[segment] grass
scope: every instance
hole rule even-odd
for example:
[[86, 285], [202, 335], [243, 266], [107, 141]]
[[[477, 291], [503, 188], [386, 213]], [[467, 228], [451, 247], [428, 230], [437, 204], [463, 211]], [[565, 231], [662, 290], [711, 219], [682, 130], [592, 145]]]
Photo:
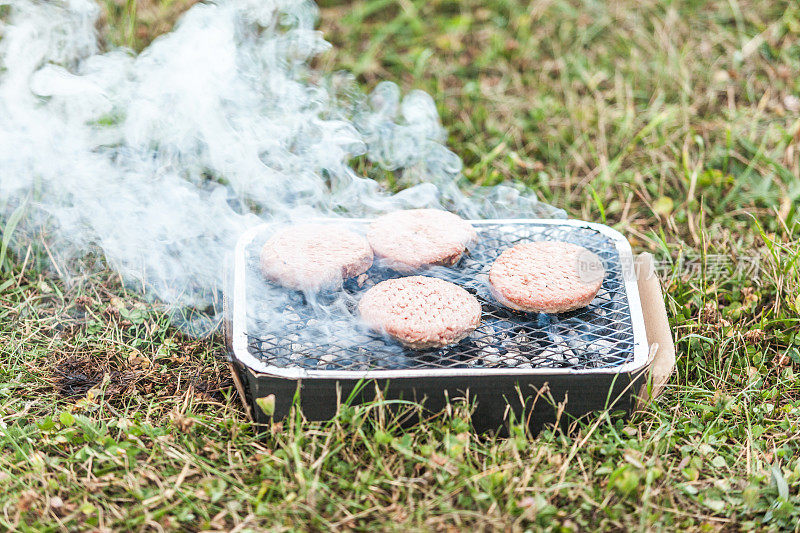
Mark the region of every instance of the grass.
[[[656, 254], [678, 350], [677, 370], [662, 398], [626, 422], [606, 414], [565, 432], [554, 428], [533, 436], [516, 426], [509, 438], [474, 435], [466, 421], [467, 405], [460, 404], [410, 430], [401, 430], [386, 403], [344, 408], [330, 424], [313, 424], [294, 416], [258, 436], [243, 414], [230, 382], [220, 335], [198, 340], [180, 336], [163, 313], [121, 287], [115, 273], [105, 272], [65, 285], [42, 273], [24, 256], [12, 258], [3, 245], [0, 302], [0, 524], [7, 529], [233, 530], [296, 529], [460, 530], [465, 529], [558, 530], [797, 530], [800, 522], [800, 232], [800, 119], [800, 9], [795, 2], [656, 0], [605, 2], [568, 0], [502, 1], [363, 0], [322, 5], [321, 29], [335, 48], [317, 61], [322, 69], [350, 69], [367, 90], [384, 78], [432, 93], [470, 181], [487, 184], [521, 180], [576, 218], [605, 221], [628, 235], [636, 249]], [[164, 30], [191, 1], [108, 2], [104, 38], [139, 49]]]

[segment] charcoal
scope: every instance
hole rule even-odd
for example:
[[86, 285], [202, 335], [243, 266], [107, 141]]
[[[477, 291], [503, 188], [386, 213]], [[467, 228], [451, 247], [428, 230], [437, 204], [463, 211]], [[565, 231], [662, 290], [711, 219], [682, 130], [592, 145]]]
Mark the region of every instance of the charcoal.
[[323, 354], [319, 359], [318, 368], [322, 369], [326, 369], [330, 366], [333, 366], [336, 361], [335, 355], [329, 354]]
[[493, 352], [483, 352], [482, 360], [485, 366], [490, 367], [494, 367], [501, 366], [505, 359], [505, 356], [502, 355], [497, 351]]

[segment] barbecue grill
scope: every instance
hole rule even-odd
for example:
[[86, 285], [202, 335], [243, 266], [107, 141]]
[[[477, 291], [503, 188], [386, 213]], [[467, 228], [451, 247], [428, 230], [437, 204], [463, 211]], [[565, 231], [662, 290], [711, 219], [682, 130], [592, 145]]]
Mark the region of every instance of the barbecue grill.
[[[507, 420], [509, 407], [519, 416], [528, 416], [534, 428], [555, 419], [555, 404], [562, 403], [563, 412], [575, 417], [609, 407], [627, 412], [633, 409], [654, 349], [648, 335], [640, 299], [640, 283], [629, 243], [620, 233], [604, 225], [572, 220], [522, 220], [473, 220], [479, 239], [454, 267], [433, 267], [422, 273], [456, 283], [478, 297], [482, 308], [482, 323], [468, 338], [445, 348], [418, 351], [406, 348], [379, 333], [371, 332], [358, 322], [355, 307], [361, 294], [379, 281], [402, 275], [376, 263], [363, 277], [346, 281], [342, 290], [316, 294], [312, 303], [302, 292], [285, 289], [266, 281], [259, 270], [259, 249], [275, 229], [267, 224], [253, 228], [241, 237], [234, 252], [232, 281], [226, 294], [227, 315], [226, 330], [235, 381], [248, 411], [257, 422], [267, 422], [267, 417], [255, 403], [258, 398], [275, 395], [275, 417], [287, 415], [299, 386], [301, 408], [308, 419], [325, 420], [336, 414], [336, 397], [347, 397], [356, 389], [356, 401], [367, 401], [374, 395], [375, 387], [357, 387], [364, 380], [374, 380], [387, 397], [420, 401], [434, 411], [443, 407], [450, 398], [466, 395], [477, 401], [472, 421], [478, 430], [499, 428]], [[563, 314], [525, 313], [503, 307], [490, 294], [487, 277], [492, 263], [503, 250], [521, 242], [544, 240], [565, 241], [583, 246], [601, 257], [607, 273], [599, 293], [588, 307]], [[343, 220], [357, 230], [365, 230], [369, 220]]]

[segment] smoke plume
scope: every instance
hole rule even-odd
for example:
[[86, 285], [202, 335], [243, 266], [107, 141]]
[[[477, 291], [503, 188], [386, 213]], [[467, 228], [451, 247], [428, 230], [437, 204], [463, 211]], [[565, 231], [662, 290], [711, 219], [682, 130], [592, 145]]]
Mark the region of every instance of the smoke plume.
[[[100, 8], [89, 0], [0, 0], [0, 12], [6, 11], [0, 30], [0, 208], [6, 222], [11, 212], [24, 212], [11, 244], [19, 250], [32, 235], [45, 235], [58, 271], [68, 278], [91, 252], [97, 251], [127, 280], [174, 308], [207, 308], [221, 284], [224, 260], [242, 231], [264, 220], [289, 220], [319, 215], [368, 216], [399, 207], [445, 207], [469, 217], [514, 216], [561, 217], [563, 213], [507, 186], [463, 194], [460, 159], [444, 145], [445, 136], [432, 97], [418, 90], [402, 96], [396, 84], [384, 81], [366, 96], [348, 74], [321, 72], [310, 67], [310, 60], [331, 46], [314, 27], [319, 13], [314, 3], [298, 0], [223, 1], [195, 6], [184, 15], [172, 32], [160, 37], [138, 56], [127, 49], [101, 50], [95, 30]], [[378, 182], [358, 175], [349, 164], [357, 155], [397, 174], [402, 192], [390, 195]]]

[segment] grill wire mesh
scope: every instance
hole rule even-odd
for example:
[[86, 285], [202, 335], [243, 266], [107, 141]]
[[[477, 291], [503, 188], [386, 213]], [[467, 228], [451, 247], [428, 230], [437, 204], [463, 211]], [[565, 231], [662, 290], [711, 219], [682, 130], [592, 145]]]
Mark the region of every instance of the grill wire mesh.
[[[453, 268], [435, 267], [422, 273], [459, 284], [477, 297], [482, 306], [482, 322], [474, 333], [459, 343], [440, 349], [418, 351], [405, 348], [393, 340], [367, 330], [357, 323], [355, 309], [360, 295], [377, 282], [402, 275], [376, 264], [368, 271], [366, 280], [345, 282], [344, 290], [319, 295], [312, 306], [302, 293], [281, 288], [265, 281], [259, 270], [259, 251], [267, 235], [254, 239], [247, 251], [248, 348], [255, 357], [273, 367], [355, 371], [400, 369], [491, 368], [567, 368], [572, 369], [613, 368], [633, 360], [634, 335], [619, 253], [611, 238], [591, 228], [526, 222], [477, 224], [478, 242]], [[518, 243], [539, 240], [567, 241], [585, 247], [603, 258], [606, 276], [598, 295], [588, 307], [563, 314], [525, 313], [504, 308], [495, 301], [488, 290], [488, 273], [492, 263], [502, 251]]]

